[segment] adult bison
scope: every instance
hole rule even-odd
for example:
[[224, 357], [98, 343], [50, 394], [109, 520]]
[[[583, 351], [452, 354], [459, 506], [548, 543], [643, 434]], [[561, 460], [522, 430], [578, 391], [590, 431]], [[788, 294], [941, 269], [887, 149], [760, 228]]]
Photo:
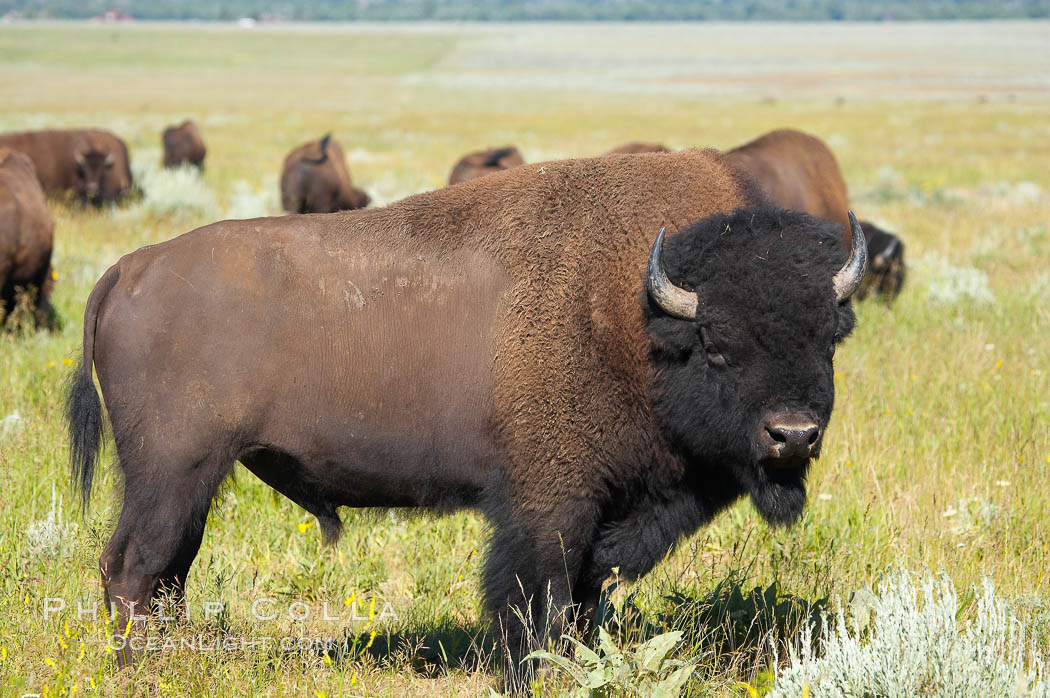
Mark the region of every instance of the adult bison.
[[47, 194], [55, 194], [70, 191], [81, 201], [97, 205], [114, 202], [131, 189], [133, 182], [127, 147], [123, 141], [109, 131], [93, 129], [72, 129], [0, 134], [0, 146], [23, 152], [33, 161], [39, 182]]
[[[124, 627], [135, 608], [144, 609], [159, 588], [179, 595], [199, 546], [212, 498], [237, 459], [258, 477], [317, 517], [326, 541], [337, 539], [341, 525], [337, 507], [478, 508], [495, 528], [484, 572], [485, 603], [506, 630], [513, 656], [527, 635], [513, 608], [555, 633], [577, 603], [587, 619], [613, 566], [628, 580], [648, 572], [673, 545], [744, 494], [772, 524], [792, 523], [803, 509], [806, 469], [819, 452], [834, 400], [832, 354], [855, 323], [849, 299], [863, 276], [866, 254], [859, 225], [847, 256], [833, 223], [766, 206], [761, 195], [715, 151], [680, 152], [531, 164], [363, 212], [220, 222], [129, 254], [104, 273], [86, 302], [83, 353], [67, 402], [74, 478], [88, 500], [104, 419], [91, 374], [96, 369], [124, 476], [123, 510], [100, 560], [103, 583]], [[664, 241], [663, 225], [698, 220]]]
[[[776, 205], [839, 222], [842, 227], [844, 241], [849, 239], [850, 225], [845, 213], [848, 207], [847, 187], [835, 157], [827, 146], [817, 137], [792, 129], [779, 129], [725, 153], [728, 160], [751, 175]], [[870, 263], [867, 279], [856, 297], [863, 298], [871, 291], [889, 302], [894, 300], [904, 280], [903, 243], [894, 235], [876, 228], [873, 224], [861, 221], [864, 231], [878, 231], [877, 235], [867, 238]]]
[[619, 146], [605, 153], [605, 155], [630, 154], [650, 153], [671, 152], [668, 148], [662, 144], [657, 143], [631, 142], [626, 144]]
[[855, 298], [862, 299], [872, 294], [891, 302], [898, 295], [906, 277], [906, 268], [904, 262], [904, 244], [897, 236], [882, 229], [868, 221], [860, 221], [861, 226], [867, 240], [869, 264], [867, 273], [861, 286], [855, 294]]
[[173, 168], [185, 164], [190, 164], [202, 170], [206, 149], [200, 130], [196, 123], [191, 120], [185, 120], [181, 125], [167, 127], [162, 134], [162, 141], [164, 149], [163, 164], [165, 168]]
[[515, 146], [504, 146], [470, 153], [462, 157], [456, 164], [450, 174], [449, 181], [450, 185], [477, 178], [524, 164], [524, 158]]
[[343, 150], [339, 143], [327, 134], [319, 140], [307, 142], [291, 151], [284, 161], [280, 182], [282, 205], [285, 211], [292, 213], [326, 213], [364, 208], [370, 203], [370, 197], [363, 191], [352, 185]]
[[49, 211], [32, 162], [25, 154], [0, 147], [0, 326], [4, 323], [16, 305], [19, 288], [33, 294], [35, 303], [34, 318], [37, 326], [52, 326], [53, 315], [49, 300], [53, 285], [51, 261], [53, 238], [53, 221]]

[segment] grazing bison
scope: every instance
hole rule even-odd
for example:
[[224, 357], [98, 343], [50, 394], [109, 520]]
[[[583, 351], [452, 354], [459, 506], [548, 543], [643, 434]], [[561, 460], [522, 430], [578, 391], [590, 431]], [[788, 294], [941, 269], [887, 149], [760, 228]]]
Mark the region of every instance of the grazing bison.
[[631, 142], [620, 146], [608, 151], [605, 155], [650, 153], [671, 152], [664, 144], [653, 143]]
[[[339, 507], [477, 508], [495, 528], [484, 571], [485, 603], [508, 634], [510, 654], [518, 657], [529, 626], [518, 623], [514, 608], [557, 635], [560, 623], [588, 618], [613, 567], [627, 580], [647, 573], [676, 543], [744, 494], [770, 523], [787, 524], [801, 515], [809, 460], [818, 456], [833, 404], [833, 351], [855, 324], [849, 299], [862, 279], [866, 253], [858, 225], [848, 255], [833, 223], [767, 206], [758, 190], [715, 151], [688, 150], [677, 153], [562, 161], [521, 167], [362, 212], [220, 222], [126, 255], [102, 276], [86, 303], [82, 360], [67, 399], [73, 475], [87, 504], [104, 422], [91, 371], [96, 369], [124, 476], [123, 509], [100, 561], [104, 588], [118, 609], [120, 629], [163, 588], [178, 596], [200, 545], [211, 501], [237, 461], [316, 517], [327, 542], [340, 535]], [[697, 220], [665, 241], [662, 225]]]
[[124, 142], [109, 131], [101, 130], [48, 130], [46, 131], [0, 134], [0, 146], [23, 152], [30, 157], [36, 169], [38, 180], [46, 193], [53, 194], [72, 191], [79, 200], [97, 205], [114, 202], [130, 190], [133, 183], [127, 147]]
[[887, 232], [870, 222], [861, 220], [860, 224], [867, 240], [869, 263], [868, 271], [861, 286], [855, 295], [860, 300], [871, 294], [878, 295], [889, 303], [897, 296], [904, 282], [906, 271], [904, 263], [904, 245], [896, 235]]
[[516, 167], [524, 164], [524, 159], [516, 147], [512, 146], [506, 146], [498, 148], [493, 148], [468, 154], [461, 158], [452, 169], [449, 179], [450, 185], [477, 178], [496, 172]]
[[18, 288], [35, 295], [35, 309], [34, 316], [37, 326], [53, 326], [53, 314], [49, 299], [53, 286], [51, 259], [53, 239], [53, 221], [31, 160], [25, 154], [0, 147], [0, 325], [16, 305]]
[[200, 131], [196, 123], [190, 120], [186, 120], [179, 126], [170, 126], [163, 131], [162, 138], [164, 149], [163, 165], [167, 168], [177, 167], [185, 163], [195, 166], [199, 169], [203, 169], [203, 163], [206, 153], [206, 148]]
[[[844, 212], [848, 209], [847, 187], [834, 155], [820, 139], [797, 130], [782, 129], [773, 131], [726, 153], [728, 160], [750, 174], [776, 206], [809, 213], [841, 224], [844, 242], [849, 240], [850, 224]], [[870, 290], [891, 303], [899, 291], [904, 278], [903, 244], [892, 234], [879, 230], [878, 241], [868, 238], [870, 264], [868, 273], [879, 277], [867, 280], [857, 298], [864, 298]], [[869, 223], [861, 222], [865, 231], [876, 229]], [[887, 255], [875, 261], [879, 251]]]
[[363, 191], [352, 185], [343, 150], [338, 142], [331, 138], [331, 134], [326, 134], [322, 139], [306, 143], [294, 149], [285, 159], [280, 180], [282, 206], [285, 211], [292, 213], [326, 213], [364, 208], [370, 203], [370, 197]]

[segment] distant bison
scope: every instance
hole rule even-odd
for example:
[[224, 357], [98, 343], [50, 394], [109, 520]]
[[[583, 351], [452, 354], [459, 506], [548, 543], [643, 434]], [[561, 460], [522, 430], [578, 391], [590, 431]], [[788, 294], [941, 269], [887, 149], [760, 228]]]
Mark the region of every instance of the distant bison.
[[[626, 580], [645, 574], [679, 541], [745, 494], [774, 525], [794, 522], [804, 508], [806, 471], [819, 453], [834, 401], [832, 354], [855, 323], [849, 299], [863, 277], [866, 252], [859, 226], [853, 225], [852, 249], [843, 248], [835, 225], [805, 214], [769, 208], [756, 188], [715, 151], [690, 150], [669, 154], [559, 161], [524, 166], [361, 212], [220, 222], [126, 255], [102, 275], [86, 303], [82, 361], [67, 399], [73, 472], [87, 503], [105, 421], [91, 371], [96, 369], [124, 476], [123, 509], [101, 559], [102, 584], [118, 612], [117, 628], [144, 632], [136, 617], [162, 589], [179, 598], [200, 545], [211, 502], [236, 461], [315, 516], [327, 542], [340, 536], [339, 507], [421, 507], [443, 512], [467, 506], [484, 512], [494, 528], [484, 573], [485, 603], [508, 635], [511, 656], [519, 658], [528, 632], [590, 618], [613, 567]], [[697, 221], [665, 240], [663, 228], [675, 221]]]
[[35, 321], [38, 326], [51, 326], [53, 318], [49, 299], [53, 286], [51, 260], [53, 237], [53, 222], [31, 160], [23, 153], [0, 147], [0, 325], [15, 307], [19, 288], [35, 296]]
[[605, 155], [650, 153], [659, 152], [670, 152], [670, 149], [662, 144], [655, 143], [632, 142], [617, 147], [605, 153]]
[[322, 139], [306, 143], [294, 149], [285, 159], [280, 182], [282, 205], [285, 211], [292, 213], [327, 213], [364, 208], [370, 203], [370, 197], [363, 191], [352, 185], [343, 150], [339, 143], [327, 133]]
[[106, 130], [49, 130], [45, 131], [0, 134], [0, 146], [23, 152], [30, 157], [36, 169], [38, 180], [46, 193], [53, 194], [72, 191], [79, 200], [97, 205], [114, 202], [131, 189], [133, 183], [127, 147], [121, 139]]
[[206, 153], [206, 148], [200, 131], [196, 123], [190, 120], [186, 120], [180, 125], [167, 127], [162, 134], [164, 150], [163, 166], [167, 168], [177, 167], [183, 164], [189, 164], [203, 170], [203, 164]]
[[452, 169], [449, 179], [450, 185], [484, 176], [496, 172], [513, 168], [524, 164], [524, 158], [515, 146], [505, 146], [471, 153], [461, 158]]
[[898, 294], [905, 280], [906, 270], [904, 263], [904, 245], [898, 237], [883, 230], [874, 224], [867, 221], [861, 221], [860, 223], [867, 239], [869, 262], [868, 272], [861, 287], [857, 290], [856, 297], [861, 300], [870, 294], [877, 295], [891, 302]]
[[[725, 153], [730, 162], [750, 174], [775, 204], [784, 208], [801, 211], [840, 223], [844, 242], [850, 238], [850, 224], [844, 212], [848, 209], [847, 187], [834, 155], [820, 139], [797, 130], [782, 129], [773, 131]], [[857, 296], [862, 299], [870, 290], [890, 302], [894, 299], [904, 280], [903, 244], [892, 234], [879, 230], [879, 240], [875, 246], [887, 256], [887, 261], [879, 260], [877, 268], [874, 260], [878, 253], [872, 246], [873, 241], [868, 238], [870, 264], [868, 273], [880, 275], [878, 281], [869, 280]], [[870, 223], [861, 222], [865, 230], [875, 229]]]

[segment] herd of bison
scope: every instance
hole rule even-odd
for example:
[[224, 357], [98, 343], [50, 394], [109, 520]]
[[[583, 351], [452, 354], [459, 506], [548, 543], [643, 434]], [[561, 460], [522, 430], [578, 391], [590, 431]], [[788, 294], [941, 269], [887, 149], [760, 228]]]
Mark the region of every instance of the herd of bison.
[[[178, 598], [200, 545], [210, 503], [236, 460], [317, 518], [327, 542], [339, 537], [341, 506], [481, 510], [494, 528], [483, 579], [485, 604], [505, 636], [512, 674], [523, 651], [570, 622], [586, 628], [611, 569], [628, 579], [645, 574], [678, 542], [742, 495], [772, 524], [790, 524], [802, 511], [809, 462], [818, 456], [834, 400], [832, 356], [855, 322], [850, 300], [873, 294], [891, 302], [904, 280], [903, 245], [896, 236], [853, 218], [839, 166], [824, 142], [797, 130], [777, 130], [725, 153], [633, 142], [595, 158], [528, 164], [514, 146], [466, 154], [452, 169], [449, 186], [365, 212], [371, 198], [351, 181], [343, 150], [330, 134], [293, 149], [280, 176], [281, 203], [288, 214], [331, 214], [219, 222], [127, 255], [103, 274], [86, 302], [82, 362], [76, 367], [66, 404], [73, 472], [86, 506], [106, 420], [93, 378], [97, 373], [123, 477], [123, 508], [100, 562], [105, 591], [125, 635], [146, 632], [137, 613], [165, 591]], [[38, 324], [49, 323], [53, 224], [44, 195], [66, 195], [93, 206], [117, 202], [133, 188], [128, 148], [104, 129], [0, 134], [0, 317], [15, 306], [17, 292], [32, 293]], [[206, 151], [200, 130], [190, 121], [163, 131], [164, 166], [204, 166]], [[130, 644], [117, 655], [122, 665], [138, 654]]]
[[[109, 131], [94, 129], [74, 129], [0, 134], [0, 324], [13, 309], [19, 293], [30, 292], [38, 326], [49, 326], [55, 317], [48, 300], [54, 286], [50, 263], [54, 225], [44, 195], [70, 195], [83, 204], [101, 205], [116, 202], [132, 191], [133, 183], [128, 149], [124, 141]], [[796, 130], [775, 130], [725, 154], [754, 179], [774, 204], [841, 222], [848, 243], [847, 188], [833, 154], [821, 140]], [[341, 145], [329, 135], [294, 148], [285, 159], [279, 180], [282, 209], [290, 213], [327, 213], [365, 208], [372, 201], [367, 193], [353, 185]], [[891, 303], [904, 281], [903, 245], [898, 237], [862, 219], [869, 252], [869, 270], [857, 298], [873, 293]], [[191, 165], [203, 170], [206, 148], [199, 127], [191, 119], [162, 131], [164, 167]], [[450, 185], [522, 165], [526, 162], [517, 147], [505, 146], [468, 153], [455, 164], [448, 179]], [[663, 144], [632, 142], [610, 150], [605, 156], [670, 152]]]

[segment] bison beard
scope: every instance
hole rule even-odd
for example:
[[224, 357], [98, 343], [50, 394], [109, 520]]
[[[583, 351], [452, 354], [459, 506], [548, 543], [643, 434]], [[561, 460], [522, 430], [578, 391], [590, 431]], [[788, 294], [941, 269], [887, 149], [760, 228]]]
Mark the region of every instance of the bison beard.
[[[100, 561], [105, 592], [116, 605], [121, 629], [161, 588], [180, 596], [195, 558], [212, 498], [236, 461], [318, 518], [327, 540], [339, 533], [338, 507], [473, 507], [488, 516], [494, 530], [483, 576], [486, 607], [508, 639], [511, 673], [531, 641], [558, 636], [564, 623], [587, 622], [597, 608], [602, 583], [616, 566], [625, 580], [645, 574], [682, 538], [745, 493], [771, 522], [791, 521], [801, 508], [802, 464], [816, 453], [833, 397], [831, 350], [853, 322], [847, 294], [839, 292], [843, 251], [835, 224], [764, 208], [746, 181], [712, 150], [529, 164], [361, 213], [224, 221], [127, 255], [101, 277], [85, 309], [84, 360], [67, 399], [72, 467], [86, 499], [90, 491], [104, 416], [92, 379], [93, 366], [106, 403], [124, 481], [124, 508]], [[696, 300], [693, 314], [670, 313], [651, 286], [646, 294], [646, 262], [665, 271], [678, 295]], [[653, 265], [654, 234], [673, 220], [702, 220], [667, 240], [664, 266]], [[798, 443], [796, 428], [812, 420], [813, 440]]]

